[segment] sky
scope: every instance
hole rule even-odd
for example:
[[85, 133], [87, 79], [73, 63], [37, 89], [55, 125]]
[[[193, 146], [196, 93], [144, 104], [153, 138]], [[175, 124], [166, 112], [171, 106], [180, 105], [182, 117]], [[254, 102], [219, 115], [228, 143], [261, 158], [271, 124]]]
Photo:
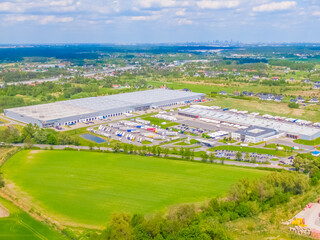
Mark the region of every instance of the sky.
[[293, 1], [259, 0], [9, 0], [0, 0], [0, 44], [41, 43], [115, 43], [120, 44], [143, 43], [207, 42], [216, 40], [225, 41], [240, 41], [245, 43], [266, 42], [320, 42], [320, 0], [297, 0]]

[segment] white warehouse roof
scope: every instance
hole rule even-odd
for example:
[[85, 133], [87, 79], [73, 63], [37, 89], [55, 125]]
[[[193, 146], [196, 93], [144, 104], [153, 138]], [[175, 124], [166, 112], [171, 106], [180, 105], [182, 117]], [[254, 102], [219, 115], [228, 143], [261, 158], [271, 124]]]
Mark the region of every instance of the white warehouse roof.
[[95, 114], [99, 112], [104, 112], [118, 110], [119, 108], [119, 111], [132, 109], [143, 106], [158, 106], [185, 101], [188, 99], [194, 99], [203, 97], [205, 94], [182, 91], [161, 89], [153, 89], [155, 90], [150, 90], [127, 93], [105, 96], [84, 98], [37, 105], [7, 109], [4, 111], [10, 118], [10, 113], [14, 114], [13, 118], [26, 117], [42, 121], [56, 120], [60, 120], [65, 118], [88, 114]]
[[276, 120], [270, 115], [264, 115], [265, 118], [260, 118], [254, 117], [249, 114], [243, 114], [239, 115], [229, 111], [223, 111], [207, 110], [192, 108], [188, 108], [180, 111], [180, 112], [188, 114], [197, 115], [201, 117], [214, 119], [215, 120], [233, 123], [234, 124], [245, 125], [250, 126], [248, 125], [253, 125], [273, 129], [291, 134], [302, 135], [306, 135], [311, 137], [316, 137], [320, 136], [320, 130], [316, 128], [309, 126], [304, 125], [300, 125], [293, 123], [283, 122]]

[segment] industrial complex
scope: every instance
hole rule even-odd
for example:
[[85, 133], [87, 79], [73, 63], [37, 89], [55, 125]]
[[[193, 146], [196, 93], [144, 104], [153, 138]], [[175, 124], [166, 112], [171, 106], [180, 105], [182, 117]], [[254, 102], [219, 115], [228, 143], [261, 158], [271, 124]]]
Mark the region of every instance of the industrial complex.
[[313, 140], [320, 137], [320, 131], [318, 123], [313, 124], [312, 122], [276, 116], [274, 117], [270, 115], [264, 115], [260, 116], [259, 113], [248, 113], [248, 111], [240, 111], [232, 109], [230, 111], [228, 108], [222, 109], [216, 106], [208, 107], [200, 105], [194, 105], [189, 108], [180, 110], [178, 115], [189, 117], [202, 119], [208, 122], [210, 122], [218, 126], [223, 125], [231, 126], [240, 130], [232, 133], [232, 137], [236, 138], [236, 139], [248, 142], [255, 142], [264, 141], [268, 138], [272, 138], [278, 136], [284, 136], [295, 139]]
[[[76, 124], [80, 122], [87, 123], [97, 120], [108, 119], [130, 113], [134, 112], [166, 107], [182, 105], [192, 103], [200, 102], [205, 98], [205, 94], [186, 91], [162, 89], [154, 89], [152, 90], [140, 91], [106, 96], [77, 99], [57, 102], [53, 103], [6, 109], [4, 111], [5, 116], [21, 122], [36, 124], [43, 128], [50, 127], [56, 127]], [[235, 109], [231, 109], [212, 106], [197, 105], [193, 104], [190, 108], [180, 109], [177, 114], [184, 117], [190, 117], [215, 125], [219, 131], [214, 134], [220, 134], [221, 127], [230, 127], [234, 130], [227, 131], [233, 139], [244, 142], [255, 143], [266, 141], [283, 136], [295, 139], [313, 140], [320, 137], [320, 124], [308, 121], [277, 116], [265, 115], [261, 115], [258, 113], [248, 113], [248, 111], [239, 111]], [[173, 117], [168, 115], [161, 119], [172, 121]]]
[[36, 124], [43, 128], [75, 124], [79, 122], [86, 122], [98, 119], [104, 119], [136, 111], [146, 110], [152, 108], [156, 108], [170, 106], [198, 101], [200, 101], [205, 98], [205, 94], [174, 90], [160, 89], [153, 89], [155, 90], [150, 90], [105, 96], [85, 98], [38, 105], [6, 109], [4, 111], [5, 116], [21, 122]]

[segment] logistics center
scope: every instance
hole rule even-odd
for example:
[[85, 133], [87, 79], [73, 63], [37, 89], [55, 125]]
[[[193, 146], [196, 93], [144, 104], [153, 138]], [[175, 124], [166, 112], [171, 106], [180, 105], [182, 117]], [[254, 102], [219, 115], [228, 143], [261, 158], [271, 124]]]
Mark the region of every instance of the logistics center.
[[319, 125], [304, 121], [297, 121], [286, 118], [276, 117], [270, 118], [270, 115], [265, 115], [259, 116], [259, 113], [249, 113], [246, 111], [236, 111], [233, 109], [229, 110], [228, 108], [222, 109], [219, 107], [210, 107], [199, 105], [194, 105], [189, 108], [183, 109], [178, 114], [187, 117], [203, 119], [214, 122], [218, 126], [226, 124], [242, 129], [247, 129], [244, 131], [240, 131], [233, 133], [233, 137], [240, 140], [240, 139], [254, 142], [259, 141], [263, 138], [271, 137], [278, 133], [278, 135], [284, 135], [287, 137], [295, 139], [312, 140], [320, 137], [320, 132]]
[[86, 122], [99, 119], [104, 119], [136, 111], [146, 110], [152, 108], [158, 108], [199, 101], [205, 98], [205, 94], [174, 90], [160, 89], [153, 89], [155, 90], [150, 90], [127, 93], [106, 96], [77, 99], [45, 104], [7, 109], [4, 110], [5, 116], [26, 123], [36, 124], [43, 128], [47, 127], [51, 127], [76, 124], [78, 122]]

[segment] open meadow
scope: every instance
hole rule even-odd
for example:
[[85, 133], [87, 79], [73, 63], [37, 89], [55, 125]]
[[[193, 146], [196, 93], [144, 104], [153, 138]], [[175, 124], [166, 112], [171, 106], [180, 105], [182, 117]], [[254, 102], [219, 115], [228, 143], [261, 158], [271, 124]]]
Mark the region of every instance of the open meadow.
[[15, 155], [5, 163], [2, 169], [6, 183], [7, 190], [30, 204], [33, 208], [65, 225], [79, 227], [100, 228], [104, 227], [113, 212], [144, 213], [152, 213], [166, 209], [166, 207], [180, 203], [200, 202], [214, 196], [225, 194], [231, 185], [242, 178], [258, 178], [266, 174], [265, 171], [227, 166], [199, 163], [133, 155], [75, 151], [55, 151], [24, 150]]

